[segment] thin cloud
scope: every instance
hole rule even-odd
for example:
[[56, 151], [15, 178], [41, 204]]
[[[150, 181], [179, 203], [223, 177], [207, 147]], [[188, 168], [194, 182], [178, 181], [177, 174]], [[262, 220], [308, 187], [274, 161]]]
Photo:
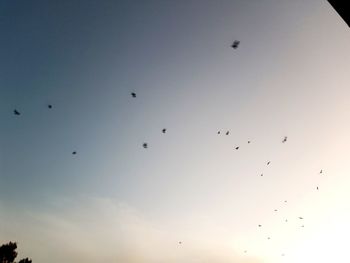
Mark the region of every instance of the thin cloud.
[[0, 231], [1, 241], [14, 240], [20, 242], [23, 253], [35, 253], [30, 255], [37, 262], [89, 262], [93, 263], [108, 262], [152, 263], [157, 262], [216, 262], [221, 263], [236, 261], [247, 263], [260, 263], [261, 261], [244, 256], [235, 255], [232, 251], [215, 246], [211, 247], [205, 242], [189, 238], [181, 241], [175, 229], [166, 229], [157, 223], [145, 218], [142, 214], [130, 206], [124, 203], [105, 198], [86, 198], [73, 201], [67, 199], [54, 203], [52, 211], [21, 211], [17, 209], [9, 209], [3, 205], [2, 210], [7, 212], [0, 217], [2, 227]]

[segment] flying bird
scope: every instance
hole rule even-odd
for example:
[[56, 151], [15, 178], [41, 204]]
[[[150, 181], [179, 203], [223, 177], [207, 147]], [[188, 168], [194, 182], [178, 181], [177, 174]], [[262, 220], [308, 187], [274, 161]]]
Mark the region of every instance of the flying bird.
[[277, 212], [279, 210], [276, 209], [273, 211]]
[[262, 227], [263, 226], [259, 224], [258, 227]]
[[48, 104], [48, 108], [51, 109], [52, 107], [52, 105], [50, 104]]
[[226, 135], [229, 135], [229, 131], [228, 132], [227, 130]]
[[319, 189], [318, 185], [316, 189], [319, 190]]
[[136, 98], [136, 94], [137, 93], [133, 92], [131, 94], [133, 98]]
[[235, 147], [236, 150], [240, 149], [239, 148], [239, 146]]
[[319, 170], [321, 171], [318, 173], [322, 174], [323, 172], [323, 170]]
[[218, 131], [217, 134], [220, 134], [220, 131]]
[[302, 220], [303, 218], [304, 217], [300, 217], [298, 218]]
[[21, 113], [15, 109], [14, 111], [13, 111], [15, 115], [20, 115]]
[[72, 154], [75, 155], [78, 153], [75, 151], [73, 151]]
[[181, 240], [180, 242], [179, 240], [179, 244], [182, 244]]
[[270, 163], [270, 161], [268, 161], [267, 164], [268, 166]]
[[262, 174], [259, 176], [263, 176], [263, 172]]
[[231, 46], [232, 48], [237, 49], [240, 43], [240, 41], [236, 40], [235, 40]]
[[252, 143], [250, 142], [252, 141], [248, 141], [248, 144]]
[[147, 143], [143, 143], [143, 148], [147, 149], [148, 148], [148, 144]]
[[166, 129], [164, 129], [166, 128], [162, 129], [162, 133], [166, 133]]
[[282, 143], [285, 143], [287, 141], [287, 137], [286, 135], [282, 141]]

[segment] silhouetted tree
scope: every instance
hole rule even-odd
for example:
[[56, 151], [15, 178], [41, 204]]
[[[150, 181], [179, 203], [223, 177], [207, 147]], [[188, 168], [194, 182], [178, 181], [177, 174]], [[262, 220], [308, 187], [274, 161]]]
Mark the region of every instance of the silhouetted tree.
[[[17, 263], [13, 260], [15, 260], [17, 256], [17, 251], [16, 253], [17, 246], [16, 242], [10, 242], [7, 244], [3, 244], [5, 245], [0, 246], [0, 263]], [[32, 261], [30, 259], [26, 258], [25, 259], [21, 259], [18, 263], [32, 263]]]
[[14, 261], [17, 256], [17, 252], [15, 251], [17, 248], [17, 244], [15, 243], [10, 242], [7, 244], [5, 244], [0, 247], [0, 262], [3, 263], [10, 263], [14, 262]]

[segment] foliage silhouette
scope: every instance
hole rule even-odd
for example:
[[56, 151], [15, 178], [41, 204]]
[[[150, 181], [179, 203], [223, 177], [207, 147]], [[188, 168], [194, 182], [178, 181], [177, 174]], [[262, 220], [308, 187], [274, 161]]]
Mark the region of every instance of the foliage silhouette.
[[[16, 242], [10, 242], [1, 246], [0, 247], [0, 263], [16, 263], [15, 260], [17, 256], [17, 251], [16, 253], [17, 246]], [[23, 258], [25, 259], [21, 259], [18, 263], [32, 263], [32, 260], [28, 258]]]

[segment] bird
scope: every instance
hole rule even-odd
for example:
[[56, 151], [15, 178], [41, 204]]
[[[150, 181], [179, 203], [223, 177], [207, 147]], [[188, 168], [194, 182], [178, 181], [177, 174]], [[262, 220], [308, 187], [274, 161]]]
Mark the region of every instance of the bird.
[[239, 44], [240, 44], [240, 41], [236, 40], [235, 40], [231, 46], [232, 48], [237, 49]]
[[222, 132], [218, 131], [217, 134], [220, 134]]
[[144, 149], [148, 148], [148, 144], [147, 143], [143, 143], [143, 148], [146, 148]]
[[13, 111], [15, 115], [20, 115], [21, 113], [17, 110], [16, 109]]
[[302, 225], [300, 226], [304, 228], [304, 225]]
[[240, 149], [239, 148], [239, 146], [235, 147], [236, 150]]
[[319, 190], [319, 189], [318, 185], [316, 189]]
[[273, 211], [277, 212], [279, 210], [276, 209]]
[[302, 220], [303, 218], [304, 217], [300, 217], [298, 218]]
[[286, 220], [285, 218], [285, 222], [288, 222], [287, 218]]
[[247, 250], [245, 250], [244, 253], [247, 253]]
[[53, 105], [49, 104], [47, 105], [50, 110], [52, 107], [52, 106]]
[[285, 143], [287, 141], [287, 137], [286, 135], [282, 141], [282, 143]]
[[229, 135], [229, 131], [228, 132], [227, 130], [226, 135]]
[[72, 154], [75, 155], [78, 153], [75, 151], [73, 151]]
[[252, 143], [250, 142], [252, 141], [248, 141], [248, 144]]
[[267, 164], [268, 166], [270, 163], [270, 161], [268, 161]]
[[258, 227], [262, 227], [263, 226], [259, 224]]
[[180, 242], [179, 240], [179, 244], [182, 244], [181, 240]]
[[131, 92], [132, 97], [135, 98], [136, 98], [136, 93], [135, 92]]
[[163, 128], [162, 131], [162, 133], [166, 133], [166, 128]]
[[323, 172], [323, 170], [319, 170], [321, 171], [318, 173], [322, 174]]
[[270, 240], [272, 238], [269, 237], [266, 239]]
[[262, 174], [259, 176], [263, 176], [263, 172]]
[[287, 203], [287, 200], [283, 201], [286, 203]]

